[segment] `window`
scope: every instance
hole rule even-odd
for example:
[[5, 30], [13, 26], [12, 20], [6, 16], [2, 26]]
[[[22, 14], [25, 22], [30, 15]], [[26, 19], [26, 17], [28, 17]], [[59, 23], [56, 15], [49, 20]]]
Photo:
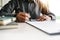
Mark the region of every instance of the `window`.
[[49, 10], [55, 14], [57, 19], [58, 17], [60, 20], [60, 0], [49, 0]]
[[40, 0], [44, 3], [47, 3], [48, 5], [49, 10], [56, 15], [57, 16], [55, 17], [60, 19], [60, 0]]
[[0, 8], [2, 5], [2, 0], [0, 0]]

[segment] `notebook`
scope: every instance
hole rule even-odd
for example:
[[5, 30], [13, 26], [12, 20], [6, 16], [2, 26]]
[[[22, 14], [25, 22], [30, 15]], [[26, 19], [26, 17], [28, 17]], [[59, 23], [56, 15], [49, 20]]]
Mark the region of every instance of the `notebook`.
[[0, 17], [0, 25], [6, 25], [16, 20], [16, 18], [15, 17], [11, 17], [7, 16], [8, 17]]
[[17, 29], [18, 27], [18, 23], [14, 22], [12, 22], [6, 25], [2, 25], [0, 26], [0, 30], [4, 30], [11, 29]]
[[43, 22], [39, 21], [34, 21], [36, 20], [32, 21], [26, 21], [26, 23], [42, 31], [45, 33], [53, 35], [58, 34], [60, 34], [60, 23], [59, 23], [55, 21], [41, 21]]

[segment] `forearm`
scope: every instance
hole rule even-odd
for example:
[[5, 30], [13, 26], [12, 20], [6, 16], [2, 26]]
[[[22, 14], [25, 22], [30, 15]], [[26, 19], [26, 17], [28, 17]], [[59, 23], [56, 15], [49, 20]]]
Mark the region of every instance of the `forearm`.
[[56, 16], [52, 13], [50, 12], [45, 15], [49, 16], [51, 19], [52, 20], [56, 20]]

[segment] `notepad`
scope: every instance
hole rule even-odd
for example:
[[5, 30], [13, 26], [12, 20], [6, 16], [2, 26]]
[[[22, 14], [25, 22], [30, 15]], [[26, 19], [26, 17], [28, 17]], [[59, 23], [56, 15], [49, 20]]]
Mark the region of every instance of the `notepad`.
[[16, 20], [16, 18], [15, 17], [11, 17], [7, 16], [8, 17], [0, 17], [0, 25], [6, 25]]
[[55, 21], [41, 21], [43, 22], [39, 21], [35, 21], [31, 22], [32, 21], [27, 21], [28, 24], [31, 25], [36, 28], [39, 29], [45, 33], [53, 35], [51, 34], [60, 34], [60, 23], [58, 23]]

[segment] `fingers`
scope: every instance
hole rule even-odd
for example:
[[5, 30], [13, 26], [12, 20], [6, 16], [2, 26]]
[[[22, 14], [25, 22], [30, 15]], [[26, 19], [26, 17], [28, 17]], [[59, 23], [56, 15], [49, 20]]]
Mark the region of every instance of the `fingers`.
[[36, 20], [39, 21], [47, 21], [52, 19], [48, 16], [46, 15], [45, 15], [41, 16]]
[[47, 21], [52, 19], [50, 18], [52, 17], [50, 17], [46, 15], [45, 17]]
[[26, 15], [26, 17], [30, 18], [31, 17], [29, 13], [24, 14]]
[[25, 20], [26, 19], [22, 16], [18, 14], [16, 17], [16, 21], [19, 22], [24, 22]]
[[17, 14], [16, 19], [18, 22], [26, 22], [24, 21], [29, 20], [30, 16], [30, 15], [26, 13], [21, 12]]
[[45, 21], [47, 19], [43, 18], [39, 18], [41, 19], [37, 19], [37, 21]]
[[20, 12], [19, 15], [30, 18], [30, 14], [28, 13]]
[[43, 16], [39, 16], [41, 17], [37, 18], [37, 21], [45, 21], [46, 19], [47, 18]]
[[20, 14], [20, 18], [27, 20], [30, 18], [30, 15], [26, 13], [22, 14]]

